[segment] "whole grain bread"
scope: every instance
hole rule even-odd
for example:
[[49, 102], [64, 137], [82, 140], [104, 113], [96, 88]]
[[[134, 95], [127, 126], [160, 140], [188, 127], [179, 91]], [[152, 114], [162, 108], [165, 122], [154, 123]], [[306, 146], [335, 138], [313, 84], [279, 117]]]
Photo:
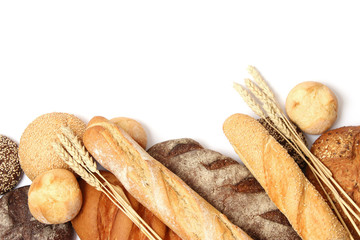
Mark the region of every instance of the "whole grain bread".
[[73, 230], [70, 222], [62, 224], [47, 225], [36, 220], [31, 214], [28, 205], [28, 196], [29, 186], [23, 186], [25, 187], [18, 188], [7, 193], [0, 199], [0, 239], [4, 240], [71, 240], [73, 237]]
[[280, 240], [300, 239], [289, 223], [286, 218], [276, 207], [271, 201], [261, 186], [248, 170], [245, 166], [232, 159], [212, 150], [205, 149], [197, 142], [188, 138], [171, 140], [156, 144], [149, 149], [148, 153], [163, 164], [177, 175], [200, 195], [221, 212], [227, 216], [231, 222], [237, 225], [248, 233], [254, 239], [265, 240], [263, 239]]
[[[359, 187], [360, 183], [360, 177], [359, 173], [360, 169], [360, 126], [349, 126], [335, 129], [328, 131], [320, 136], [314, 143], [311, 148], [311, 152], [331, 171], [335, 179], [346, 192], [355, 202], [360, 207], [360, 191]], [[338, 210], [339, 210], [355, 240], [360, 240], [360, 236], [356, 232], [355, 228], [351, 225], [350, 221], [335, 201]], [[321, 194], [326, 198], [324, 193], [314, 176], [309, 169], [306, 170], [309, 179]], [[360, 222], [355, 219], [357, 226], [360, 227]]]

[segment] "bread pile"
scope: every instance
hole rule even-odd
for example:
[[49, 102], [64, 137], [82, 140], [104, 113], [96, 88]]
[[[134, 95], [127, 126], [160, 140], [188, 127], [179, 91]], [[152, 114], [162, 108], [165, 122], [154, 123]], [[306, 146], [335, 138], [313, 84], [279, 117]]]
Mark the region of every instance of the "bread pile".
[[[43, 239], [72, 239], [72, 228], [82, 240], [93, 239], [149, 239], [148, 235], [139, 226], [122, 204], [129, 204], [134, 212], [144, 220], [141, 224], [148, 225], [159, 239], [174, 240], [217, 239], [265, 240], [310, 239], [339, 240], [352, 239], [324, 199], [324, 193], [309, 170], [305, 160], [273, 126], [268, 118], [257, 120], [245, 114], [235, 114], [227, 118], [223, 125], [223, 131], [244, 165], [218, 152], [205, 148], [198, 142], [189, 138], [174, 139], [155, 144], [146, 151], [147, 135], [141, 124], [132, 119], [122, 117], [109, 120], [103, 117], [94, 117], [87, 123], [73, 115], [65, 113], [49, 113], [41, 116], [28, 125], [21, 138], [17, 155], [17, 146], [8, 141], [1, 141], [0, 149], [11, 146], [11, 151], [0, 151], [0, 156], [13, 180], [0, 182], [1, 191], [8, 192], [0, 199], [0, 239], [33, 239], [35, 234]], [[327, 131], [335, 121], [337, 114], [337, 103], [335, 95], [321, 85], [313, 83], [299, 84], [289, 95], [286, 106], [289, 116], [301, 128], [297, 130], [302, 137], [302, 131], [313, 134], [323, 133], [310, 149], [329, 169], [351, 198], [360, 203], [358, 171], [360, 132], [359, 127], [348, 127]], [[105, 169], [93, 176], [93, 183], [81, 173], [81, 154], [94, 158]], [[80, 148], [65, 148], [67, 152], [62, 154], [53, 146], [65, 144], [61, 139], [64, 127], [75, 134], [67, 140], [82, 143]], [[13, 190], [19, 180], [22, 170], [33, 181], [31, 185]], [[318, 97], [316, 105], [321, 111], [321, 118], [314, 117], [316, 111], [306, 105], [312, 104], [308, 97]], [[66, 161], [67, 155], [80, 165], [73, 165]], [[350, 229], [355, 239], [359, 239], [354, 229]], [[310, 114], [300, 113], [310, 108]], [[126, 202], [119, 204], [118, 198]], [[304, 136], [300, 141], [307, 142]]]

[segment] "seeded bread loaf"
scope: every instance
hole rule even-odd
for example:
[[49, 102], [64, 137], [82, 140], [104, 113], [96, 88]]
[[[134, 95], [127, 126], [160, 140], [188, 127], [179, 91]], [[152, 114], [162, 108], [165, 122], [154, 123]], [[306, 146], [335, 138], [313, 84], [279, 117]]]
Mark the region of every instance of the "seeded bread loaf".
[[[360, 167], [360, 146], [360, 126], [349, 126], [335, 129], [328, 131], [320, 136], [313, 144], [311, 150], [314, 155], [331, 171], [335, 179], [349, 196], [353, 199], [356, 204], [360, 207], [360, 191], [359, 187], [360, 181], [359, 175]], [[360, 236], [356, 232], [355, 228], [352, 226], [350, 221], [335, 200], [337, 208], [347, 224], [355, 240], [360, 240]], [[312, 173], [311, 173], [310, 169], [307, 169], [307, 176], [317, 189], [325, 198], [325, 194]], [[358, 228], [360, 226], [360, 222], [355, 219]]]
[[197, 142], [188, 138], [171, 140], [156, 144], [149, 149], [148, 153], [163, 164], [169, 169], [176, 174], [205, 199], [221, 212], [227, 216], [231, 222], [237, 225], [248, 233], [253, 239], [260, 240], [283, 240], [300, 239], [289, 223], [286, 218], [276, 207], [271, 201], [261, 186], [248, 170], [245, 166], [232, 159], [212, 150], [205, 149]]

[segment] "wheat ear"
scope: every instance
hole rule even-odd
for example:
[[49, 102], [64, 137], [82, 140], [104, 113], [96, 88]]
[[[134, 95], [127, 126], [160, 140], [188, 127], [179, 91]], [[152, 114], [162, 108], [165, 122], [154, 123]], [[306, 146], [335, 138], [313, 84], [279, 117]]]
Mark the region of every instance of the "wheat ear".
[[[263, 118], [267, 116], [270, 118], [271, 126], [283, 135], [290, 144], [299, 154], [309, 166], [326, 194], [329, 201], [334, 208], [336, 213], [345, 229], [349, 232], [349, 231], [333, 201], [329, 196], [322, 184], [323, 183], [331, 192], [343, 211], [350, 221], [359, 236], [360, 236], [360, 230], [353, 219], [353, 217], [360, 221], [360, 208], [346, 193], [333, 177], [331, 171], [318, 159], [311, 153], [300, 137], [291, 121], [285, 115], [275, 97], [275, 94], [270, 89], [266, 82], [257, 69], [253, 66], [249, 66], [248, 71], [253, 78], [256, 84], [249, 79], [245, 79], [245, 83], [250, 92], [254, 95], [260, 104], [258, 106], [261, 110], [260, 114], [253, 110], [258, 115]], [[252, 103], [256, 101], [245, 88], [241, 87], [241, 92], [237, 89], [240, 94], [252, 110], [254, 105]], [[249, 96], [251, 96], [251, 101], [249, 101]], [[354, 238], [350, 234], [351, 240]]]
[[[53, 146], [57, 154], [81, 177], [90, 185], [95, 187], [98, 190], [103, 192], [119, 209], [123, 211], [136, 226], [151, 240], [158, 240], [162, 239], [158, 235], [137, 213], [132, 207], [130, 203], [122, 189], [111, 184], [106, 180], [96, 168], [96, 164], [81, 142], [71, 130], [72, 129], [63, 126], [62, 131], [63, 133], [58, 135], [59, 143], [54, 143]], [[95, 175], [102, 179], [103, 183], [98, 179]]]
[[254, 113], [261, 117], [265, 117], [265, 115], [263, 111], [260, 106], [250, 94], [244, 87], [237, 83], [233, 83], [233, 86], [250, 108], [251, 109], [252, 109]]

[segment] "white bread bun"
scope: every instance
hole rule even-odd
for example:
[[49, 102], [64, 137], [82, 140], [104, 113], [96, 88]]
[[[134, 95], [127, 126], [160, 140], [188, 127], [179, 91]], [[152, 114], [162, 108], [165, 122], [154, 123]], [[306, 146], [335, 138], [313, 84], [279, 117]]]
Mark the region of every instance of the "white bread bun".
[[294, 87], [289, 93], [286, 100], [286, 111], [289, 117], [300, 129], [309, 134], [322, 134], [333, 125], [337, 117], [338, 105], [336, 96], [328, 87], [318, 82], [310, 82], [303, 82]]
[[82, 204], [82, 194], [78, 183], [73, 173], [65, 169], [54, 169], [45, 172], [35, 178], [29, 189], [28, 198], [28, 203], [31, 214], [39, 221], [46, 224], [58, 224], [67, 222], [73, 219], [77, 215], [81, 208]]

